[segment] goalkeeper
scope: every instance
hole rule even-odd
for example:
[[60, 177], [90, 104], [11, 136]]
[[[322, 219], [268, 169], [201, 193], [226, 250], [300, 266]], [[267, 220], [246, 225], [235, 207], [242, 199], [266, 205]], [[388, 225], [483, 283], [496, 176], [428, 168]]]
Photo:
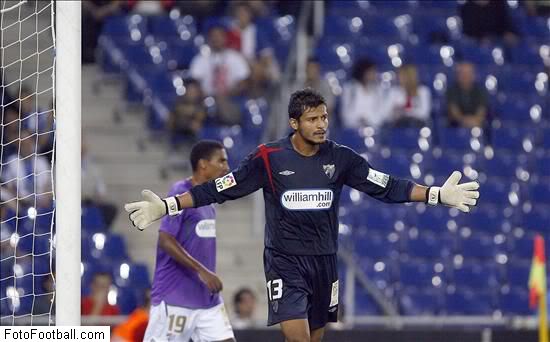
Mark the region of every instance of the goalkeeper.
[[471, 206], [475, 206], [479, 195], [477, 182], [458, 184], [462, 174], [456, 170], [441, 187], [428, 187], [416, 184], [409, 180], [399, 179], [375, 169], [362, 157], [348, 147], [327, 140], [328, 118], [326, 103], [322, 96], [310, 88], [292, 93], [288, 107], [289, 123], [293, 131], [290, 135], [275, 142], [261, 145], [240, 163], [238, 168], [224, 176], [193, 188], [182, 194], [162, 199], [148, 190], [142, 192], [144, 200], [124, 205], [133, 224], [141, 230], [165, 215], [176, 215], [182, 208], [199, 207], [215, 202], [220, 203], [245, 196], [259, 189], [263, 189], [266, 217], [264, 263], [269, 306], [268, 325], [280, 324], [287, 342], [317, 342], [322, 340], [326, 323], [336, 321], [338, 309], [337, 247], [338, 237], [338, 203], [343, 185], [348, 185], [381, 201], [390, 203], [425, 202], [431, 205], [446, 205], [468, 213]]

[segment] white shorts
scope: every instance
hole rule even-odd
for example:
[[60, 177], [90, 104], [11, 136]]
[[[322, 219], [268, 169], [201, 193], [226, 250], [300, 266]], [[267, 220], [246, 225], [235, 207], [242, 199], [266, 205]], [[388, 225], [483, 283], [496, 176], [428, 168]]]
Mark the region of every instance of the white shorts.
[[145, 334], [144, 341], [149, 342], [172, 341], [187, 342], [192, 338], [194, 342], [202, 342], [221, 341], [234, 338], [233, 331], [223, 303], [208, 309], [189, 309], [182, 307], [167, 305], [163, 300], [159, 305], [151, 307], [150, 311], [149, 322]]

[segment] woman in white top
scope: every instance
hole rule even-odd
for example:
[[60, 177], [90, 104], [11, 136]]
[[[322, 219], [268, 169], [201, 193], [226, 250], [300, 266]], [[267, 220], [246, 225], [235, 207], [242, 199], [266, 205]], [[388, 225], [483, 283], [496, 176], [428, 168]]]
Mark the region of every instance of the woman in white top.
[[424, 126], [430, 118], [431, 106], [431, 93], [428, 87], [419, 84], [417, 70], [415, 66], [410, 64], [405, 64], [398, 71], [398, 75], [399, 85], [391, 88], [388, 97], [391, 125], [403, 127], [409, 126], [418, 127]]
[[383, 125], [388, 120], [388, 107], [386, 103], [387, 91], [379, 84], [376, 66], [368, 58], [364, 58], [357, 61], [353, 68], [352, 76], [352, 80], [344, 86], [342, 97], [341, 117], [343, 126], [347, 128], [355, 128], [369, 126], [377, 128]]

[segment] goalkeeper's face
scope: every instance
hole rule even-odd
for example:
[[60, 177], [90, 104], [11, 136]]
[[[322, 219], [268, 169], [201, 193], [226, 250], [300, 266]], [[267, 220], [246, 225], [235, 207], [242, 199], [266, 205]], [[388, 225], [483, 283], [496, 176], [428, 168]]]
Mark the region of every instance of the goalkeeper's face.
[[328, 126], [328, 117], [327, 108], [324, 104], [313, 108], [307, 108], [298, 120], [294, 119], [291, 119], [291, 125], [302, 138], [303, 140], [312, 145], [325, 143]]
[[204, 171], [207, 179], [210, 180], [218, 178], [225, 175], [229, 172], [228, 157], [225, 149], [216, 149], [208, 160], [205, 160], [204, 167]]

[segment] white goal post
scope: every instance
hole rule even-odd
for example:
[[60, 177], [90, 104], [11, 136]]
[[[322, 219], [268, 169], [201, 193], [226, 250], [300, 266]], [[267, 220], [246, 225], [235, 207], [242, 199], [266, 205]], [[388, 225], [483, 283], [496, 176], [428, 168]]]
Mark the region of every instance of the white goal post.
[[81, 315], [80, 309], [81, 277], [81, 131], [81, 1], [55, 1], [55, 14], [56, 22], [55, 33], [56, 55], [55, 70], [56, 120], [56, 168], [55, 182], [56, 216], [56, 325], [80, 325]]

